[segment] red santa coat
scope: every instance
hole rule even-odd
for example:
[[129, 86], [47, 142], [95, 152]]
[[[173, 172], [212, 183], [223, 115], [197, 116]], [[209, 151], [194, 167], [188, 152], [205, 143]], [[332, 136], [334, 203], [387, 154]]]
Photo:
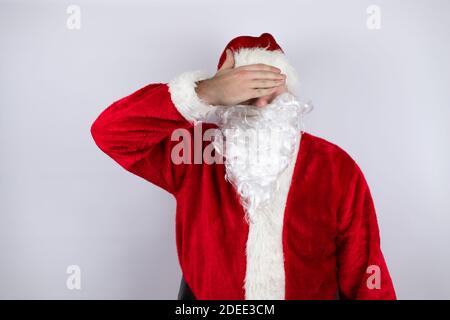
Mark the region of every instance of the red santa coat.
[[[175, 84], [156, 83], [147, 86], [115, 102], [102, 112], [90, 128], [97, 146], [124, 168], [171, 193], [176, 198], [176, 243], [179, 262], [186, 282], [197, 299], [246, 299], [244, 284], [248, 275], [246, 246], [250, 228], [244, 218], [245, 214], [237, 193], [234, 188], [225, 178], [225, 167], [223, 163], [205, 164], [174, 164], [171, 158], [171, 149], [180, 142], [171, 140], [171, 134], [175, 129], [184, 128], [193, 133], [195, 120], [206, 109], [193, 95], [193, 91], [183, 96]], [[283, 214], [282, 241], [284, 292], [284, 299], [336, 299], [337, 295], [342, 299], [396, 299], [394, 288], [380, 248], [379, 231], [373, 201], [363, 173], [353, 159], [340, 147], [303, 131]], [[215, 124], [202, 123], [202, 131], [215, 127]], [[204, 141], [203, 148], [210, 144]]]

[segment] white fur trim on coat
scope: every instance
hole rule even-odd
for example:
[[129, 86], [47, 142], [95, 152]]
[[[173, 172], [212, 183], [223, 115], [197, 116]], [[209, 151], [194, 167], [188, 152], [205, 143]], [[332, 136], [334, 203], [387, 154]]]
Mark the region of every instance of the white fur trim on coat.
[[214, 111], [216, 107], [205, 102], [199, 98], [195, 90], [197, 84], [195, 82], [209, 78], [210, 76], [201, 70], [197, 70], [195, 71], [190, 71], [182, 73], [173, 79], [168, 83], [169, 91], [170, 92], [172, 101], [177, 109], [186, 120], [196, 123], [197, 122], [213, 122]]
[[289, 165], [279, 178], [279, 190], [275, 195], [271, 206], [270, 215], [263, 215], [253, 223], [249, 223], [249, 232], [246, 247], [246, 258], [245, 295], [246, 300], [285, 300], [285, 274], [283, 244], [283, 228], [284, 217], [288, 194], [291, 187], [292, 178], [300, 149], [301, 135], [299, 141], [296, 147], [293, 156]]

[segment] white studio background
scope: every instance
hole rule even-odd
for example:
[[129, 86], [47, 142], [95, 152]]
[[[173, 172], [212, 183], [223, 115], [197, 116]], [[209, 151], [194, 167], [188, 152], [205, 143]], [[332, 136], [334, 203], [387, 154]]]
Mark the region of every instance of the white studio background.
[[[203, 69], [214, 75], [219, 57], [228, 41], [239, 35], [259, 36], [263, 32], [272, 33], [299, 72], [302, 84], [302, 98], [312, 100], [316, 108], [306, 119], [307, 131], [336, 143], [348, 151], [360, 165], [370, 185], [378, 214], [383, 249], [399, 299], [450, 299], [450, 129], [450, 89], [449, 1], [394, 0], [294, 1], [100, 1], [0, 0], [0, 298], [121, 299], [176, 299], [181, 275], [175, 247], [175, 202], [169, 194], [122, 169], [96, 147], [90, 135], [90, 126], [99, 113], [111, 103], [149, 83], [166, 82], [183, 71]], [[81, 290], [66, 287], [67, 268], [72, 265], [79, 266], [81, 273]], [[370, 21], [372, 4], [380, 11], [380, 29], [374, 29]], [[80, 9], [79, 29], [68, 21], [74, 8]]]

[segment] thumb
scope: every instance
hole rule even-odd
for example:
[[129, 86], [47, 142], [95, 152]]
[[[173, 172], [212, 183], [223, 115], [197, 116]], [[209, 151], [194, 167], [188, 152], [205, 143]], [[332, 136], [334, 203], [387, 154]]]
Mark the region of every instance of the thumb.
[[226, 58], [224, 62], [219, 70], [219, 71], [227, 69], [231, 69], [233, 68], [235, 63], [234, 58], [234, 57], [231, 50], [229, 49], [227, 49], [226, 52]]

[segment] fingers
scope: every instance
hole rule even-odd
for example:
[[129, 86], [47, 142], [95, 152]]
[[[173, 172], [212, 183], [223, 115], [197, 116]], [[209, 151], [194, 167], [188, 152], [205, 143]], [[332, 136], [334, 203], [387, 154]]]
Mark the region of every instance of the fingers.
[[253, 89], [251, 94], [251, 98], [257, 98], [268, 95], [272, 94], [279, 88], [277, 87], [274, 87], [270, 88], [261, 88]]
[[276, 67], [260, 63], [261, 64], [254, 64], [242, 66], [236, 69], [239, 69], [253, 71], [268, 71], [276, 73], [281, 73], [281, 69], [280, 69]]
[[282, 86], [286, 84], [286, 75], [280, 73], [269, 71], [256, 71], [246, 70], [244, 78], [247, 78], [245, 82], [246, 92], [247, 92], [246, 99], [257, 99], [261, 97], [270, 95], [274, 93]]
[[265, 80], [259, 79], [255, 79], [250, 81], [250, 88], [254, 89], [257, 88], [269, 88], [281, 86], [285, 84], [285, 79], [273, 79]]
[[226, 58], [220, 69], [217, 71], [220, 71], [226, 69], [231, 69], [233, 68], [235, 63], [234, 58], [234, 57], [231, 50], [230, 49], [226, 49]]
[[276, 73], [268, 71], [247, 71], [246, 77], [247, 79], [258, 80], [282, 80], [286, 79], [286, 75], [285, 75], [281, 73]]

